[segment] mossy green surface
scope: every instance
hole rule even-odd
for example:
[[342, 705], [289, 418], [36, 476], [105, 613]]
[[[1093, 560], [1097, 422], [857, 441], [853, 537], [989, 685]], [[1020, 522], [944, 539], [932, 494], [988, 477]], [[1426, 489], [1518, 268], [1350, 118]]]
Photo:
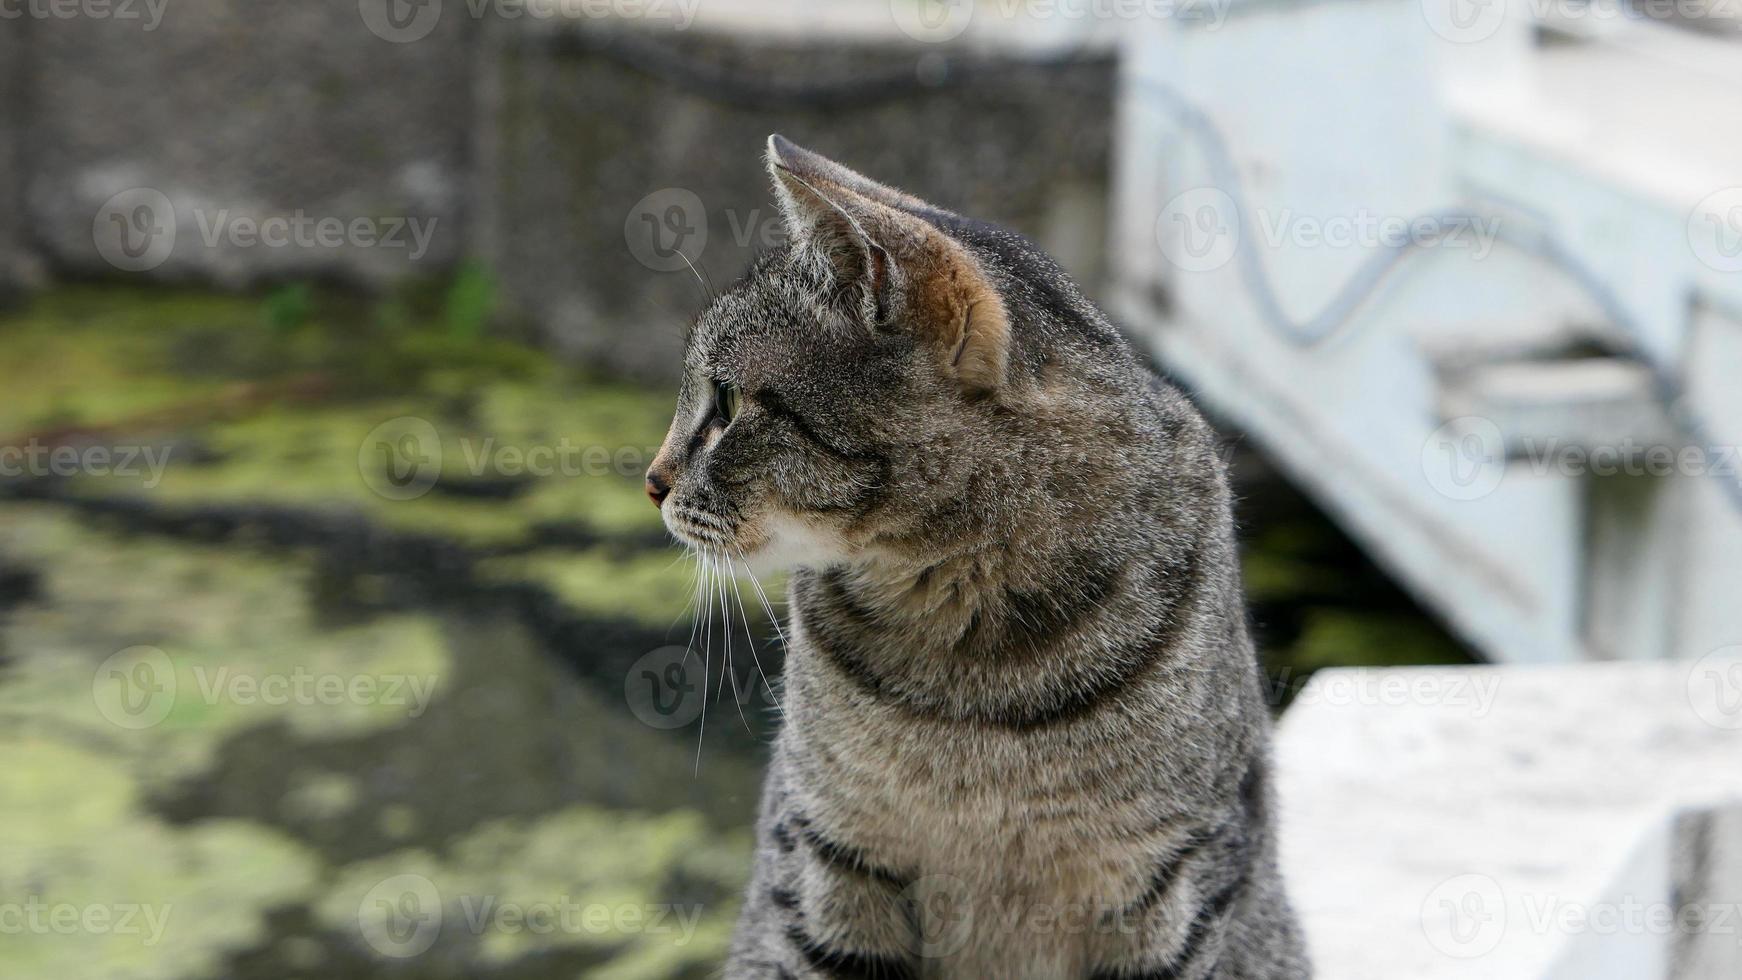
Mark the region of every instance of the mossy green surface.
[[[321, 718], [301, 707], [239, 702], [223, 693], [207, 698], [195, 674], [259, 677], [301, 669], [359, 675], [378, 670], [440, 672], [440, 654], [403, 623], [372, 637], [337, 638], [312, 628], [301, 611], [298, 574], [287, 564], [163, 542], [111, 540], [48, 505], [0, 505], [0, 557], [37, 570], [35, 595], [0, 618], [0, 759], [0, 903], [39, 902], [110, 917], [107, 925], [0, 933], [0, 974], [9, 977], [193, 977], [217, 975], [224, 954], [262, 940], [269, 908], [310, 897], [321, 870], [313, 854], [273, 828], [231, 819], [174, 827], [146, 807], [147, 794], [201, 772], [230, 733], [294, 711], [312, 738], [338, 727], [381, 723], [366, 706], [348, 705]], [[129, 670], [108, 677], [114, 654], [127, 649], [155, 651], [132, 713], [105, 697], [111, 684], [142, 679]], [[122, 929], [117, 917], [131, 910], [143, 930], [148, 911], [162, 922], [156, 933]]]
[[0, 929], [0, 975], [21, 980], [62, 980], [68, 978], [147, 980], [217, 976], [225, 953], [258, 942], [265, 937], [264, 914], [270, 907], [310, 897], [319, 877], [318, 863], [302, 848], [272, 829], [240, 821], [208, 821], [192, 827], [174, 827], [141, 812], [136, 778], [127, 759], [56, 737], [0, 731], [0, 893], [18, 928]]
[[[394, 529], [434, 533], [476, 546], [531, 543], [540, 524], [572, 522], [606, 535], [657, 532], [659, 518], [641, 490], [641, 469], [633, 465], [597, 471], [576, 448], [573, 465], [515, 462], [531, 449], [567, 453], [569, 445], [613, 452], [623, 448], [594, 432], [573, 432], [558, 425], [534, 429], [530, 418], [511, 429], [493, 429], [470, 418], [450, 418], [435, 399], [403, 398], [354, 404], [306, 406], [278, 405], [238, 420], [214, 422], [199, 428], [200, 444], [214, 459], [196, 464], [170, 462], [152, 484], [149, 473], [128, 481], [109, 476], [85, 478], [78, 486], [82, 493], [147, 492], [167, 503], [183, 505], [245, 503], [354, 510]], [[442, 477], [463, 480], [524, 480], [529, 484], [510, 500], [458, 497], [433, 488], [408, 499], [395, 499], [375, 491], [379, 462], [368, 450], [376, 427], [406, 419], [427, 420], [440, 438], [439, 460]], [[516, 390], [518, 385], [504, 383], [475, 392], [484, 405], [498, 399], [523, 404], [544, 400], [583, 414], [595, 409], [638, 418], [637, 434], [660, 426], [647, 395], [611, 388]], [[652, 460], [640, 439], [618, 434], [617, 439], [631, 438], [623, 458]]]
[[1419, 666], [1464, 662], [1468, 656], [1441, 632], [1419, 617], [1402, 614], [1359, 613], [1347, 610], [1319, 609], [1307, 615], [1304, 630], [1293, 651], [1295, 666], [1307, 670], [1330, 667], [1375, 666]]
[[281, 721], [308, 739], [340, 737], [413, 718], [441, 693], [450, 662], [433, 620], [404, 613], [335, 628], [321, 627], [307, 603], [307, 563], [222, 548], [143, 538], [119, 539], [84, 526], [48, 505], [0, 505], [0, 554], [39, 570], [41, 601], [21, 605], [0, 622], [0, 647], [14, 659], [0, 688], [0, 726], [23, 731], [55, 731], [128, 759], [134, 779], [153, 787], [200, 772], [225, 739], [240, 729]]
[[[609, 953], [611, 959], [590, 969], [587, 976], [620, 980], [679, 975], [694, 967], [711, 968], [723, 961], [744, 877], [742, 856], [751, 846], [747, 832], [719, 836], [691, 812], [613, 814], [586, 807], [572, 807], [536, 821], [505, 820], [488, 823], [452, 845], [445, 858], [426, 851], [401, 851], [345, 867], [315, 907], [316, 917], [332, 931], [358, 933], [366, 943], [391, 952], [405, 952], [427, 943], [459, 948], [482, 963], [502, 963], [562, 946], [592, 947]], [[427, 929], [421, 938], [406, 927]], [[414, 909], [417, 921], [404, 921]]]
[[[573, 522], [602, 534], [655, 533], [659, 522], [641, 491], [641, 478], [669, 422], [670, 396], [637, 388], [589, 381], [526, 347], [476, 337], [437, 316], [418, 321], [414, 303], [391, 302], [367, 311], [330, 299], [331, 311], [309, 323], [273, 327], [282, 301], [95, 287], [46, 294], [21, 312], [0, 317], [0, 440], [52, 442], [69, 427], [98, 431], [98, 442], [169, 453], [160, 470], [142, 456], [127, 473], [82, 471], [74, 483], [83, 494], [147, 493], [164, 502], [186, 504], [243, 502], [356, 509], [390, 527], [437, 532], [476, 544], [525, 543], [540, 524]], [[444, 493], [441, 484], [408, 500], [381, 495], [371, 434], [380, 424], [408, 418], [426, 421], [438, 436], [442, 480], [522, 483], [506, 500]]]
[[212, 395], [224, 386], [223, 378], [179, 376], [170, 363], [168, 330], [227, 324], [238, 312], [238, 304], [230, 298], [210, 295], [104, 289], [58, 291], [37, 297], [28, 308], [0, 317], [0, 426], [0, 441], [51, 426], [102, 424], [166, 408], [184, 400]]
[[626, 556], [615, 554], [609, 549], [596, 548], [588, 551], [541, 551], [486, 560], [481, 569], [488, 578], [500, 581], [529, 581], [542, 585], [573, 609], [601, 616], [627, 617], [656, 626], [666, 626], [686, 620], [699, 601], [716, 610], [725, 603], [734, 622], [747, 620], [769, 629], [764, 600], [778, 613], [784, 592], [784, 577], [774, 575], [762, 580], [760, 592], [740, 566], [737, 575], [728, 579], [723, 570], [715, 570], [698, 589], [699, 570], [696, 559], [671, 549]]
[[[515, 790], [534, 802], [577, 782], [645, 802], [662, 794], [639, 784], [609, 791], [627, 777], [656, 780], [667, 797], [725, 798], [754, 790], [747, 763], [711, 747], [704, 772], [692, 739], [652, 731], [632, 719], [615, 692], [574, 689], [555, 664], [482, 622], [454, 631], [417, 612], [327, 615], [311, 601], [312, 559], [144, 536], [123, 536], [84, 524], [53, 504], [0, 504], [0, 556], [39, 575], [31, 595], [0, 620], [0, 902], [112, 909], [149, 905], [166, 923], [153, 935], [96, 931], [0, 934], [0, 975], [11, 977], [213, 977], [226, 975], [227, 958], [271, 940], [271, 910], [305, 905], [325, 932], [296, 940], [315, 961], [335, 955], [395, 961], [394, 947], [372, 945], [370, 888], [403, 875], [423, 875], [454, 900], [445, 928], [459, 944], [441, 963], [475, 976], [551, 950], [589, 950], [589, 976], [648, 980], [704, 974], [722, 959], [751, 847], [746, 829], [721, 829], [688, 805], [630, 812], [574, 802], [546, 814], [485, 821], [436, 853], [423, 844], [337, 865], [284, 832], [285, 827], [355, 826], [391, 838], [426, 839], [423, 826], [494, 799], [422, 799], [372, 810], [370, 793], [384, 763], [412, 765], [406, 753], [444, 752], [456, 768], [512, 764], [521, 779], [547, 781], [552, 791]], [[172, 825], [154, 811], [153, 799], [178, 799], [218, 776], [219, 768], [276, 797], [270, 823], [231, 818]], [[580, 909], [561, 929], [526, 928], [505, 908], [538, 910], [561, 901]], [[249, 732], [272, 732], [275, 756], [219, 760]], [[268, 679], [336, 678], [346, 693], [326, 698], [318, 685], [268, 695]], [[371, 748], [347, 771], [347, 756], [320, 752], [325, 742]], [[555, 771], [528, 750], [552, 752], [572, 763]], [[524, 698], [554, 698], [560, 704], [532, 715]], [[394, 729], [426, 734], [381, 742]], [[382, 682], [407, 682], [391, 700]]]
[[[523, 974], [522, 956], [584, 954], [587, 976], [637, 980], [703, 975], [721, 962], [748, 860], [755, 762], [716, 743], [703, 755], [690, 735], [651, 730], [630, 716], [621, 689], [586, 690], [526, 639], [491, 623], [381, 605], [392, 584], [363, 576], [334, 585], [309, 549], [262, 551], [241, 540], [202, 544], [120, 530], [53, 503], [0, 502], [0, 563], [33, 575], [30, 592], [0, 619], [0, 903], [159, 909], [157, 934], [0, 932], [0, 976], [186, 978], [228, 976], [237, 964], [406, 964], [370, 943], [368, 890], [388, 877], [423, 873], [454, 901], [447, 927], [458, 952], [422, 962], [440, 975]], [[260, 298], [97, 287], [49, 293], [0, 320], [0, 442], [132, 446], [170, 454], [160, 471], [141, 457], [132, 473], [80, 472], [66, 482], [76, 497], [132, 497], [169, 512], [243, 506], [358, 515], [387, 530], [425, 534], [473, 549], [485, 583], [527, 581], [548, 589], [574, 614], [683, 629], [696, 569], [676, 548], [658, 547], [659, 521], [640, 484], [670, 413], [670, 395], [586, 380], [513, 343], [481, 336], [489, 283], [472, 280], [433, 304], [409, 297], [366, 308], [299, 287]], [[384, 421], [427, 421], [439, 439], [439, 481], [407, 500], [383, 493], [370, 436]], [[502, 917], [471, 930], [457, 900], [469, 896], [502, 907], [536, 908], [559, 897], [613, 914], [573, 930], [533, 931]], [[461, 772], [491, 772], [478, 800], [384, 790], [383, 771], [429, 772], [432, 751]], [[274, 910], [301, 909], [323, 932], [275, 937]], [[671, 907], [694, 919], [653, 929], [623, 912]], [[167, 822], [159, 807], [201, 816], [207, 808], [248, 816]], [[573, 801], [579, 787], [634, 811]], [[493, 819], [503, 798], [519, 800], [525, 816]], [[389, 847], [377, 856], [335, 863], [331, 854]], [[467, 827], [467, 810], [484, 821], [449, 840], [440, 828]]]

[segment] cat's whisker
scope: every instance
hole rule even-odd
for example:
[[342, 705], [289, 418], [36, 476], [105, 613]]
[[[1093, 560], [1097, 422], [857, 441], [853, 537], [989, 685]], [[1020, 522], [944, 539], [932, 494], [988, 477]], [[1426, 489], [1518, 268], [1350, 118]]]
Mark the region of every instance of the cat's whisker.
[[721, 630], [722, 646], [722, 673], [715, 683], [716, 689], [714, 699], [716, 703], [724, 693], [727, 679], [732, 670], [731, 655], [731, 630], [729, 616], [725, 607], [722, 580], [725, 574], [722, 564], [722, 556], [717, 553], [710, 553], [710, 561], [713, 573], [709, 598], [709, 611], [711, 617], [717, 608], [719, 615], [718, 622]]
[[[698, 615], [707, 617], [702, 625], [703, 643], [704, 676], [702, 683], [697, 690], [701, 700], [700, 723], [698, 730], [695, 771], [698, 776], [704, 735], [707, 709], [706, 689], [711, 672], [712, 611], [710, 603], [699, 602], [703, 595], [699, 592], [698, 597], [699, 604]], [[702, 587], [706, 590], [708, 581], [715, 573], [711, 557], [705, 552], [698, 552], [702, 560]]]
[[780, 620], [772, 607], [772, 603], [758, 580], [750, 570], [748, 559], [741, 548], [737, 548], [738, 557], [746, 572], [759, 599], [764, 612], [773, 626], [781, 643], [783, 651], [787, 648], [788, 642], [781, 625]]
[[[668, 627], [665, 638], [669, 641], [671, 631], [682, 618], [693, 613], [699, 596], [699, 591], [696, 587], [699, 582], [699, 566], [695, 566], [692, 578], [692, 584], [691, 597], [684, 608]], [[694, 549], [687, 549], [685, 553], [680, 555], [674, 560], [673, 564], [686, 558], [694, 558]], [[689, 646], [693, 643], [694, 633], [694, 619], [692, 614], [692, 634], [690, 640], [686, 645], [686, 659]], [[671, 569], [669, 564], [665, 570]]]
[[694, 558], [694, 548], [684, 543], [684, 551], [676, 556], [662, 571], [668, 571], [674, 566], [687, 558]]
[[[722, 576], [720, 592], [723, 623], [726, 639], [725, 673], [731, 678], [731, 687], [737, 709], [746, 732], [753, 734], [752, 730], [744, 713], [743, 698], [731, 656], [731, 638], [729, 593], [736, 594], [735, 575], [732, 570], [729, 556], [721, 555], [726, 574]], [[745, 628], [748, 637], [748, 624], [746, 619]], [[753, 642], [751, 653], [755, 657]]]
[[[743, 621], [746, 638], [760, 678], [784, 721], [786, 717], [784, 708], [773, 688], [761, 664], [755, 646], [755, 642], [750, 632], [749, 618], [744, 606], [741, 592], [734, 589]], [[745, 575], [749, 578], [758, 594], [762, 592], [761, 587], [749, 569], [747, 562], [742, 561], [742, 552], [740, 548], [740, 560]], [[775, 621], [776, 630], [779, 631], [779, 623]], [[767, 604], [764, 596], [764, 605], [766, 610]], [[772, 611], [768, 614], [773, 621]]]
[[687, 608], [691, 615], [691, 633], [686, 645], [686, 651], [693, 651], [700, 623], [700, 607], [703, 569], [699, 553], [692, 547], [687, 547], [686, 552], [694, 562], [691, 596]]
[[[721, 573], [717, 557], [711, 558], [715, 573], [711, 583], [712, 589], [709, 596], [710, 610], [712, 616], [718, 607], [721, 598], [720, 587], [720, 579]], [[723, 689], [725, 677], [730, 668], [729, 659], [725, 663], [725, 668], [716, 686], [715, 701], [717, 702]], [[725, 622], [722, 615], [720, 621], [724, 637], [724, 649], [729, 652], [730, 635], [729, 624]]]
[[704, 302], [711, 302], [714, 296], [711, 284], [703, 275], [685, 253], [680, 248], [677, 253], [691, 272], [703, 292]]

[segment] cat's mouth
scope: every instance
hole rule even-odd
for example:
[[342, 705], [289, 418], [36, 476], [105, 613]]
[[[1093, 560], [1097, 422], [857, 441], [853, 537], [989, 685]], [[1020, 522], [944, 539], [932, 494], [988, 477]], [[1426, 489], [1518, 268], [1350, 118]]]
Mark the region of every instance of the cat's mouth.
[[666, 528], [683, 543], [699, 550], [729, 554], [739, 549], [736, 528], [727, 519], [675, 501], [670, 506], [662, 508], [662, 515]]
[[703, 554], [735, 558], [744, 562], [755, 572], [772, 572], [793, 566], [827, 564], [845, 553], [840, 537], [797, 516], [776, 510], [756, 514], [746, 519], [729, 518], [685, 502], [669, 501], [660, 509], [665, 526], [679, 542]]

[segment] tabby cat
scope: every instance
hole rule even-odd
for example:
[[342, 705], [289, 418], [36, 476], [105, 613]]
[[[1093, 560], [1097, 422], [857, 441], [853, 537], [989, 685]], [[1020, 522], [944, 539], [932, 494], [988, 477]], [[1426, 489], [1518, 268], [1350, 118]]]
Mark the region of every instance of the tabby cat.
[[1097, 980], [1305, 978], [1310, 972], [1277, 869], [1267, 704], [1244, 613], [1226, 480], [1210, 428], [1179, 392], [1161, 383], [1057, 265], [1021, 236], [931, 206], [773, 135], [766, 156], [789, 237], [702, 312], [689, 337], [676, 418], [646, 481], [670, 531], [704, 555], [769, 559], [792, 567], [782, 724], [765, 783], [754, 872], [725, 972], [730, 979], [836, 977]]

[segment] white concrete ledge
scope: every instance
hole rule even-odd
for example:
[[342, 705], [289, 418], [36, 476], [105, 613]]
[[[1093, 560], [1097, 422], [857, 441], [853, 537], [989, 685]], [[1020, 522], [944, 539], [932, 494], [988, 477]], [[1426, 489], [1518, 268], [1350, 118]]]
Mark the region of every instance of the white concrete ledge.
[[1317, 674], [1281, 722], [1278, 749], [1284, 868], [1316, 960], [1317, 975], [1328, 980], [1731, 980], [1742, 975], [1742, 651], [1739, 645], [1691, 663], [1325, 671]]

